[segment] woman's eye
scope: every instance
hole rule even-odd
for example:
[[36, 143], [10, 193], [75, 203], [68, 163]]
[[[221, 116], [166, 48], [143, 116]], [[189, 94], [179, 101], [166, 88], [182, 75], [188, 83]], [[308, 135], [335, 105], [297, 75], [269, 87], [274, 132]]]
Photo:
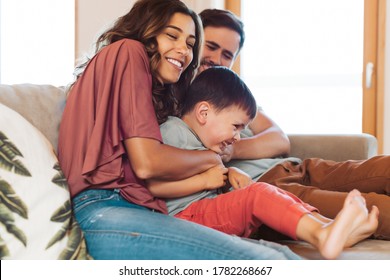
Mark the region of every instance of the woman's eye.
[[193, 49], [194, 48], [194, 44], [192, 43], [187, 43], [188, 48]]
[[173, 39], [177, 39], [178, 38], [174, 35], [169, 33], [167, 33], [167, 36]]

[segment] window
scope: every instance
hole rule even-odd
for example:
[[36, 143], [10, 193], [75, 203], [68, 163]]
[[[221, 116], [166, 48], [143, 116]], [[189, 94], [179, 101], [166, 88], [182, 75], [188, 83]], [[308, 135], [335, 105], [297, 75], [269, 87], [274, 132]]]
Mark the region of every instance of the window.
[[247, 39], [241, 55], [241, 75], [266, 113], [280, 125], [286, 133], [362, 133], [362, 88], [364, 0], [334, 0], [322, 1], [300, 0], [260, 0], [254, 1], [242, 0], [241, 18], [244, 20]]
[[26, 83], [47, 84], [52, 84], [58, 86], [65, 85], [73, 81], [73, 73], [75, 57], [74, 53], [75, 46], [74, 41], [75, 35], [75, 5], [74, 1], [66, 0], [58, 0], [54, 1], [50, 0], [0, 0], [0, 82], [4, 84]]

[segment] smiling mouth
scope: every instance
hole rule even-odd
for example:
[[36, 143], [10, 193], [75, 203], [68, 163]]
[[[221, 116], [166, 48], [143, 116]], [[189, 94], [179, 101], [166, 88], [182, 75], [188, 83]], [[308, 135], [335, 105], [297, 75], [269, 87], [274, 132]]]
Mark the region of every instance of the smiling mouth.
[[183, 69], [183, 65], [184, 63], [180, 61], [170, 58], [167, 58], [167, 61], [180, 69]]
[[220, 144], [220, 148], [222, 152], [223, 151], [225, 150], [227, 146], [231, 145], [236, 141], [224, 141]]
[[210, 61], [202, 61], [201, 64], [201, 66], [205, 67], [203, 68], [208, 68], [216, 66], [218, 66], [218, 65]]

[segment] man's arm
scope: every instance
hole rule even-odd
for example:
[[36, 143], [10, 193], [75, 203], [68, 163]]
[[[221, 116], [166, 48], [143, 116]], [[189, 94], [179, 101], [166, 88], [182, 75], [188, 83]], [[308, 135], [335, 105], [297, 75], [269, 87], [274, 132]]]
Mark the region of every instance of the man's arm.
[[227, 156], [221, 158], [227, 163], [231, 159], [250, 159], [269, 158], [287, 155], [290, 151], [290, 143], [288, 137], [278, 125], [261, 110], [259, 110], [255, 118], [249, 125], [249, 127], [252, 131], [254, 135], [251, 137], [242, 138], [231, 146], [231, 157]]

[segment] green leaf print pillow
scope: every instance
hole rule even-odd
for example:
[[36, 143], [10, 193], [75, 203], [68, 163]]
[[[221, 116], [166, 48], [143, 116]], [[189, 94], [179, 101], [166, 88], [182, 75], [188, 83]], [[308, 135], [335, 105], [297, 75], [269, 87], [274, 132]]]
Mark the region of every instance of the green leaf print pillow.
[[49, 141], [32, 125], [20, 115], [4, 105], [0, 104], [0, 237], [0, 259], [89, 259], [86, 249], [84, 237], [77, 223], [74, 219], [71, 210], [70, 196], [67, 183], [59, 166], [56, 155]]

